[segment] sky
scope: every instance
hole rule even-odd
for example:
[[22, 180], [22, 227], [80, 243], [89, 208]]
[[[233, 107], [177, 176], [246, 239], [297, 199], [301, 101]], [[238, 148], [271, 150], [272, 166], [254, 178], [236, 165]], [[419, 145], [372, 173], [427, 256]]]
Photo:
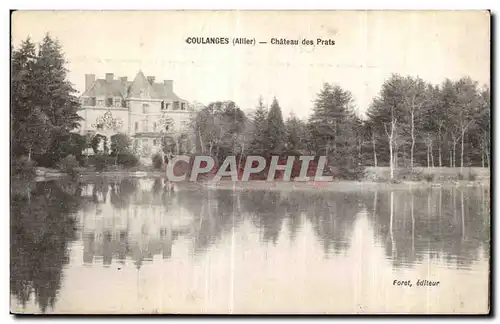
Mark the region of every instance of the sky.
[[[140, 69], [147, 75], [155, 76], [157, 81], [174, 80], [174, 91], [182, 98], [207, 104], [213, 101], [234, 100], [245, 112], [255, 108], [260, 95], [268, 106], [276, 96], [286, 119], [291, 112], [303, 119], [311, 114], [315, 97], [325, 82], [336, 84], [352, 93], [358, 113], [363, 114], [379, 91], [384, 81], [393, 73], [416, 76], [433, 83], [441, 83], [445, 78], [456, 79], [467, 75], [481, 84], [490, 85], [490, 17], [487, 11], [254, 11], [16, 11], [12, 17], [12, 40], [15, 48], [29, 36], [35, 42], [40, 42], [46, 33], [58, 39], [64, 51], [69, 71], [68, 78], [80, 93], [84, 90], [85, 74], [93, 74], [102, 79], [105, 73], [114, 73], [115, 77], [127, 76], [131, 81]], [[245, 37], [256, 40], [255, 46], [210, 45], [186, 44], [186, 37], [229, 37]], [[271, 38], [304, 40], [329, 39], [336, 41], [334, 46], [282, 46], [270, 44]], [[268, 44], [257, 44], [266, 40]]]

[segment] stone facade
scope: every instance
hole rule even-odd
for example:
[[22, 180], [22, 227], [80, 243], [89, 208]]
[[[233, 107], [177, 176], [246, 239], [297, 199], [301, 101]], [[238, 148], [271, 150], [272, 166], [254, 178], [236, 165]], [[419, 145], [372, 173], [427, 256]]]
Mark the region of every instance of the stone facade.
[[95, 75], [89, 73], [85, 77], [85, 90], [81, 97], [82, 106], [78, 113], [83, 119], [80, 130], [81, 135], [89, 133], [94, 134], [100, 134], [109, 137], [117, 133], [124, 133], [132, 137], [134, 149], [144, 156], [154, 153], [160, 148], [162, 136], [169, 138], [174, 145], [182, 137], [189, 144], [183, 143], [183, 151], [192, 151], [191, 136], [188, 125], [194, 113], [192, 106], [185, 100], [177, 96], [173, 91], [173, 80], [165, 80], [161, 83], [156, 83], [154, 77], [146, 77], [140, 70], [133, 81], [128, 81], [127, 77], [115, 78], [112, 73], [107, 73], [104, 79], [95, 79]]

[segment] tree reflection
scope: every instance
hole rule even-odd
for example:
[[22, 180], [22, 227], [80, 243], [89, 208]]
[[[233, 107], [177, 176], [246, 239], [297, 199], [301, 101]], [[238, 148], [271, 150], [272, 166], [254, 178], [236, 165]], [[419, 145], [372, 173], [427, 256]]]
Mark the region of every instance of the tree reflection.
[[119, 181], [101, 179], [84, 185], [75, 182], [61, 183], [49, 182], [13, 187], [12, 195], [11, 240], [11, 292], [24, 306], [34, 296], [42, 311], [54, 306], [64, 266], [68, 263], [67, 248], [68, 242], [75, 239], [75, 220], [70, 215], [77, 213], [82, 227], [83, 263], [91, 266], [101, 261], [103, 266], [112, 266], [115, 261], [121, 266], [129, 264], [139, 269], [159, 255], [166, 263], [172, 256], [174, 246], [181, 236], [184, 242], [190, 242], [193, 255], [201, 255], [212, 246], [220, 242], [243, 224], [251, 224], [251, 230], [259, 233], [261, 243], [269, 246], [280, 244], [280, 240], [288, 238], [293, 243], [303, 230], [312, 229], [326, 256], [345, 253], [350, 247], [357, 214], [366, 209], [377, 243], [384, 248], [386, 257], [394, 267], [411, 267], [427, 258], [437, 258], [450, 266], [466, 268], [479, 257], [481, 248], [489, 255], [490, 204], [488, 187], [466, 188], [434, 188], [426, 190], [412, 188], [398, 191], [352, 192], [246, 190], [211, 190], [189, 187], [175, 192], [161, 179], [123, 179]]
[[451, 188], [447, 189], [439, 187], [428, 189], [414, 189], [402, 191], [378, 191], [374, 193], [371, 199], [366, 196], [365, 203], [371, 215], [376, 238], [385, 249], [387, 258], [391, 260], [395, 267], [406, 266], [411, 266], [422, 261], [425, 257], [442, 260], [450, 266], [461, 268], [469, 268], [471, 263], [478, 259], [481, 247], [489, 254], [489, 210], [485, 208], [489, 195], [489, 188]]
[[67, 248], [69, 242], [75, 240], [75, 220], [72, 216], [78, 209], [80, 202], [78, 198], [77, 186], [73, 185], [73, 196], [70, 191], [72, 186], [59, 185], [54, 182], [26, 183], [27, 190], [23, 193], [19, 192], [13, 193], [11, 197], [11, 213], [10, 272], [10, 291], [24, 307], [33, 295], [42, 312], [46, 311], [48, 307], [54, 307], [58, 291], [61, 285], [62, 269], [69, 261]]

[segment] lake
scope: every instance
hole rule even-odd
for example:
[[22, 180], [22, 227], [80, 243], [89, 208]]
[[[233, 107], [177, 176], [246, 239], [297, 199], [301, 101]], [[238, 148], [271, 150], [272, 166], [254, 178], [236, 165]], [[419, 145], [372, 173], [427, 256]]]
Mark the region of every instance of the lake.
[[[166, 189], [162, 179], [133, 179], [112, 180], [102, 178], [87, 182], [54, 181], [23, 184], [12, 189], [11, 204], [10, 287], [12, 312], [21, 313], [95, 314], [110, 313], [380, 313], [485, 313], [488, 309], [490, 238], [490, 186], [413, 188], [390, 190], [311, 191], [223, 190], [184, 188], [174, 192]], [[433, 282], [434, 286], [416, 285], [425, 281]]]

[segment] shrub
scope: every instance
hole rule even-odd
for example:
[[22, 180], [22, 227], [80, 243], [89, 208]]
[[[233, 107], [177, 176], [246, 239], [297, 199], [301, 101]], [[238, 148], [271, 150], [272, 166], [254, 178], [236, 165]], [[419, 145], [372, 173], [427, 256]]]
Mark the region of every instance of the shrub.
[[396, 177], [401, 180], [414, 181], [419, 181], [423, 180], [426, 176], [421, 170], [406, 168], [402, 168], [396, 171]]
[[27, 178], [35, 176], [35, 169], [36, 163], [32, 160], [28, 160], [27, 156], [22, 156], [18, 158], [13, 158], [11, 161], [11, 175], [22, 178]]
[[139, 158], [133, 154], [131, 153], [126, 153], [122, 154], [119, 154], [116, 160], [116, 162], [117, 164], [127, 168], [134, 167], [138, 165], [139, 165]]
[[76, 157], [72, 155], [68, 155], [60, 161], [57, 163], [58, 168], [62, 170], [70, 175], [74, 176], [77, 172], [76, 169], [79, 165], [79, 163], [76, 158]]
[[95, 170], [100, 172], [103, 171], [104, 171], [111, 161], [109, 156], [103, 154], [99, 154], [94, 156], [94, 162]]
[[434, 179], [435, 175], [432, 173], [428, 173], [424, 175], [424, 179], [428, 182], [432, 182]]
[[110, 137], [111, 146], [110, 144], [111, 151], [111, 155], [117, 155], [125, 154], [129, 153], [131, 144], [131, 140], [129, 136], [125, 134], [121, 133], [119, 133], [114, 135]]
[[338, 168], [338, 177], [345, 180], [361, 180], [364, 176], [365, 178], [365, 171], [363, 166], [355, 166], [357, 167], [345, 168]]
[[162, 169], [163, 163], [162, 157], [161, 154], [157, 153], [156, 154], [152, 156], [152, 163], [154, 168], [157, 169]]

